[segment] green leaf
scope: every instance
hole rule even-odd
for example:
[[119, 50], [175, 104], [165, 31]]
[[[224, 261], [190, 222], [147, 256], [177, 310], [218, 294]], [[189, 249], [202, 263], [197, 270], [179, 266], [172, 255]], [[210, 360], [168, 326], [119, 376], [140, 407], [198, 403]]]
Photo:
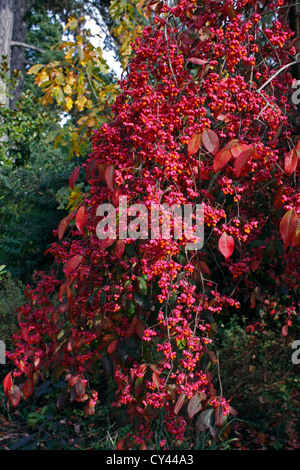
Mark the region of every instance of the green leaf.
[[134, 314], [135, 310], [135, 307], [133, 303], [131, 302], [129, 307], [128, 312], [130, 315]]
[[128, 242], [125, 246], [125, 251], [129, 258], [130, 258], [134, 256], [134, 247], [129, 243]]
[[151, 306], [151, 303], [149, 297], [140, 293], [136, 293], [134, 297], [136, 304], [140, 306], [142, 309], [146, 311], [150, 310]]
[[139, 278], [138, 276], [139, 284], [139, 288], [140, 292], [142, 295], [146, 295], [147, 293], [147, 284], [145, 279], [141, 276]]

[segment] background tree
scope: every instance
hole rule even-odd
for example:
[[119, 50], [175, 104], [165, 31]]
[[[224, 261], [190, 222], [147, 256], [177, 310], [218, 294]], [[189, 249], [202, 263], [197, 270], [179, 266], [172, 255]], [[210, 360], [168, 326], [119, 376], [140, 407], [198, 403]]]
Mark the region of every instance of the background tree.
[[[17, 85], [13, 91], [10, 106], [13, 107], [24, 88], [24, 74], [27, 62], [26, 55], [27, 50], [35, 51], [42, 54], [46, 51], [41, 47], [30, 43], [34, 22], [33, 18], [35, 14], [40, 15], [42, 11], [44, 16], [48, 15], [53, 18], [59, 18], [62, 24], [66, 23], [68, 18], [73, 15], [76, 18], [87, 15], [91, 16], [98, 24], [103, 26], [103, 21], [110, 26], [111, 22], [107, 8], [109, 3], [107, 0], [91, 2], [81, 2], [76, 0], [63, 2], [49, 1], [38, 2], [26, 0], [0, 0], [0, 57], [5, 56], [10, 69], [12, 72], [16, 70], [20, 72]], [[43, 40], [44, 44], [50, 49], [52, 43]], [[110, 45], [114, 44], [110, 40]]]

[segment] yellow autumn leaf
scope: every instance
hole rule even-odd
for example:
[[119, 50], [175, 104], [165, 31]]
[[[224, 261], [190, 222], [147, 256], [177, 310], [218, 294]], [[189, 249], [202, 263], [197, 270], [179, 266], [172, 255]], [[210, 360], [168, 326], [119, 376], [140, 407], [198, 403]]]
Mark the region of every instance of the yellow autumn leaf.
[[145, 4], [145, 0], [138, 1], [140, 2], [136, 4], [137, 8], [141, 9], [144, 5]]
[[51, 90], [47, 91], [49, 92], [46, 92], [42, 101], [43, 105], [46, 106], [53, 103], [53, 100], [51, 94]]
[[91, 128], [92, 127], [94, 127], [97, 123], [96, 119], [95, 118], [91, 118], [86, 121], [86, 125]]
[[74, 30], [77, 27], [78, 23], [77, 19], [72, 17], [70, 18], [69, 18], [65, 26], [65, 30], [70, 29], [70, 30]]
[[82, 111], [83, 110], [86, 103], [87, 99], [84, 95], [80, 94], [75, 102], [76, 108], [77, 106], [78, 111]]
[[41, 69], [44, 65], [42, 64], [36, 64], [29, 68], [29, 69], [27, 73], [28, 74], [32, 74], [36, 75]]
[[73, 208], [76, 208], [82, 196], [82, 193], [80, 189], [77, 188], [72, 191], [71, 191], [66, 209], [71, 211], [75, 209]]
[[63, 89], [65, 94], [69, 95], [72, 94], [73, 91], [71, 86], [68, 84], [63, 88], [65, 89]]
[[35, 83], [41, 86], [41, 84], [49, 80], [50, 78], [46, 70], [42, 70], [42, 71], [38, 73], [35, 79]]
[[75, 72], [73, 71], [72, 71], [68, 74], [67, 79], [67, 81], [70, 86], [74, 85], [75, 83], [76, 85], [77, 80], [77, 76]]
[[68, 62], [72, 60], [73, 59], [74, 47], [71, 47], [69, 51], [65, 53], [65, 58]]
[[68, 112], [73, 106], [73, 101], [71, 97], [69, 96], [70, 97], [66, 97], [65, 101], [66, 105], [65, 103], [65, 108]]

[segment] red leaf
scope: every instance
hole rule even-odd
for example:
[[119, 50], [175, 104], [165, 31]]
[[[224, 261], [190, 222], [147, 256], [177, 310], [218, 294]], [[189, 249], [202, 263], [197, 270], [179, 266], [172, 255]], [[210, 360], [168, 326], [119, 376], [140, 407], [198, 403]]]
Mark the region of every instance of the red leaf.
[[220, 405], [215, 408], [214, 419], [215, 417], [215, 423], [218, 427], [222, 426], [224, 417], [224, 409], [222, 405]]
[[80, 166], [77, 166], [72, 172], [69, 179], [69, 186], [72, 190], [74, 189], [74, 185], [78, 178], [80, 174]]
[[285, 246], [289, 245], [292, 241], [296, 233], [298, 226], [298, 218], [296, 213], [294, 209], [289, 209], [285, 214], [281, 220], [279, 230]]
[[75, 222], [78, 229], [81, 235], [85, 234], [84, 233], [84, 229], [87, 223], [88, 219], [88, 215], [87, 211], [86, 206], [82, 205], [83, 206], [80, 206], [76, 214]]
[[287, 336], [288, 334], [288, 325], [284, 325], [282, 328], [282, 332], [283, 336]]
[[122, 438], [118, 440], [116, 444], [116, 449], [118, 450], [122, 450], [124, 446], [124, 444], [125, 438]]
[[72, 376], [68, 382], [68, 384], [70, 387], [75, 386], [79, 379], [79, 377], [77, 376], [73, 376], [73, 378]]
[[140, 375], [144, 375], [146, 371], [147, 367], [147, 365], [148, 364], [144, 363], [142, 364], [138, 367], [137, 372]]
[[212, 409], [205, 409], [198, 417], [196, 423], [196, 431], [199, 432], [204, 431], [207, 429], [212, 427], [213, 423], [213, 416], [214, 410]]
[[198, 151], [201, 146], [202, 140], [202, 136], [199, 132], [195, 132], [190, 138], [187, 146], [188, 156], [190, 156], [194, 154]]
[[40, 356], [35, 355], [34, 358], [34, 364], [35, 368], [38, 368], [41, 361], [41, 360]]
[[210, 276], [211, 272], [210, 274], [210, 270], [208, 266], [205, 262], [201, 261], [200, 262], [200, 267], [202, 271]]
[[298, 158], [299, 159], [297, 150], [294, 148], [286, 154], [284, 161], [284, 169], [285, 173], [289, 176], [296, 170], [298, 162]]
[[185, 402], [186, 395], [183, 393], [181, 393], [177, 401], [176, 402], [174, 409], [174, 414], [177, 415], [181, 409]]
[[298, 219], [298, 225], [294, 236], [292, 242], [293, 240], [293, 245], [297, 247], [300, 247], [300, 219]]
[[68, 284], [66, 290], [66, 293], [67, 299], [70, 306], [74, 306], [75, 302], [74, 304], [73, 294], [71, 289]]
[[76, 382], [75, 387], [75, 389], [77, 393], [78, 396], [82, 398], [85, 394], [85, 386], [82, 380], [80, 379]]
[[224, 231], [219, 240], [219, 242], [218, 246], [220, 251], [223, 255], [225, 258], [229, 258], [232, 254], [234, 249], [234, 240], [232, 236], [227, 234], [226, 231], [225, 233]]
[[230, 414], [234, 417], [238, 416], [239, 413], [238, 412], [236, 409], [230, 406], [229, 405], [229, 410]]
[[260, 265], [260, 261], [258, 260], [253, 260], [251, 263], [251, 269], [253, 272], [257, 270]]
[[201, 409], [201, 399], [197, 392], [189, 401], [187, 410], [188, 412], [189, 419], [192, 419], [196, 413], [197, 414]]
[[96, 167], [97, 169], [97, 164], [95, 159], [93, 159], [88, 162], [86, 167], [85, 170], [85, 181], [87, 182], [91, 179], [95, 177]]
[[114, 206], [117, 207], [119, 206], [119, 197], [123, 195], [122, 194], [120, 188], [117, 188], [112, 195], [112, 201]]
[[27, 379], [24, 386], [24, 394], [27, 398], [31, 396], [33, 393], [34, 389], [34, 385], [32, 380], [31, 379]]
[[115, 239], [111, 239], [107, 238], [103, 240], [101, 240], [100, 245], [100, 249], [104, 249], [103, 250], [107, 248], [113, 244], [116, 240]]
[[16, 408], [18, 405], [20, 401], [21, 395], [20, 388], [17, 386], [13, 384], [9, 390], [8, 393], [8, 398], [13, 407]]
[[63, 240], [62, 239], [69, 225], [71, 218], [71, 213], [70, 215], [62, 219], [58, 227], [58, 234], [59, 240]]
[[238, 141], [238, 140], [235, 139], [228, 143], [226, 146], [230, 144], [231, 152], [233, 157], [236, 158], [244, 151], [249, 149], [250, 147], [249, 145]]
[[63, 283], [60, 287], [58, 294], [58, 299], [61, 303], [63, 299], [63, 297], [66, 291], [67, 283]]
[[153, 372], [152, 377], [153, 382], [157, 388], [158, 390], [160, 386], [159, 374], [155, 372]]
[[161, 371], [155, 364], [151, 364], [150, 366], [151, 370], [157, 373], [158, 374], [162, 373], [161, 372]]
[[231, 157], [237, 158], [243, 150], [250, 147], [248, 145], [240, 143], [237, 139], [234, 139], [227, 143], [223, 149], [219, 150], [215, 156], [214, 163], [214, 171], [217, 172], [227, 164]]
[[125, 247], [125, 241], [122, 239], [118, 239], [115, 246], [115, 254], [118, 259], [121, 259], [123, 255]]
[[283, 204], [282, 197], [286, 188], [285, 188], [284, 184], [277, 189], [277, 190], [274, 197], [274, 201], [273, 203], [274, 207], [276, 210], [280, 208]]
[[117, 346], [118, 342], [117, 338], [116, 340], [115, 338], [109, 345], [107, 349], [108, 354], [112, 354], [115, 350]]
[[217, 364], [218, 362], [218, 360], [214, 352], [210, 350], [207, 351], [207, 352], [209, 356], [211, 361], [213, 364]]
[[195, 64], [200, 65], [204, 65], [208, 63], [208, 61], [206, 60], [201, 59], [193, 57], [192, 58], [188, 58], [187, 61], [192, 63]]
[[111, 163], [111, 164], [108, 165], [105, 170], [105, 180], [109, 189], [114, 190], [115, 171], [115, 165]]
[[68, 261], [66, 266], [65, 271], [69, 274], [78, 267], [78, 266], [83, 258], [83, 256], [81, 255], [75, 255]]
[[254, 294], [255, 293], [252, 293], [250, 299], [250, 307], [251, 309], [255, 308], [256, 304], [256, 298]]
[[203, 131], [202, 135], [203, 143], [206, 148], [210, 153], [214, 155], [218, 152], [219, 148], [219, 139], [216, 133], [212, 130], [208, 128], [207, 128]]
[[254, 154], [255, 152], [256, 154], [255, 146], [252, 146], [247, 149], [241, 152], [237, 158], [236, 156], [235, 165], [235, 174], [238, 178], [240, 176], [242, 171], [244, 167], [252, 158]]
[[104, 182], [105, 180], [105, 169], [104, 165], [98, 164], [97, 167], [98, 173], [100, 177]]
[[28, 327], [24, 326], [21, 328], [21, 332], [22, 338], [25, 339], [23, 340], [27, 342], [29, 339], [29, 332]]
[[61, 305], [57, 308], [57, 314], [60, 315], [67, 311], [69, 309], [69, 305], [66, 303], [65, 303]]
[[214, 171], [217, 172], [221, 170], [228, 162], [232, 157], [232, 154], [230, 149], [228, 148], [224, 148], [219, 151], [216, 154], [214, 158], [213, 167]]
[[12, 379], [12, 372], [9, 372], [5, 377], [3, 383], [4, 392], [7, 397], [7, 393], [11, 388], [13, 384]]

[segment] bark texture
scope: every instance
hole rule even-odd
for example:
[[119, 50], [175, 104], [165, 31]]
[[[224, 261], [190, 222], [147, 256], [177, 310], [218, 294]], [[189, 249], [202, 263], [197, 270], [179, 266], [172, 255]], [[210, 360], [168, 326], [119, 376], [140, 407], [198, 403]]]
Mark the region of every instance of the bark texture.
[[[5, 55], [11, 72], [17, 70], [21, 72], [16, 89], [10, 91], [12, 95], [9, 105], [13, 108], [20, 94], [23, 90], [24, 82], [25, 56], [25, 47], [13, 43], [25, 43], [26, 41], [27, 24], [26, 20], [27, 4], [27, 0], [0, 0], [0, 58]], [[6, 90], [2, 83], [2, 98], [4, 95]], [[7, 102], [8, 98], [4, 100]]]

